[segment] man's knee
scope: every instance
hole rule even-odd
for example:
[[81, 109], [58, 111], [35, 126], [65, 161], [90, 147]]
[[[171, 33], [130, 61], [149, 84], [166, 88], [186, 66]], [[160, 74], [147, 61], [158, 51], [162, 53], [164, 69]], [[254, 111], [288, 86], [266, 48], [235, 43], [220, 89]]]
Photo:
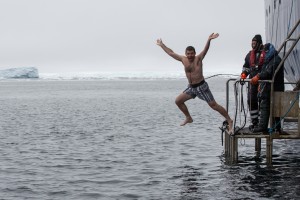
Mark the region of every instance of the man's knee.
[[175, 99], [175, 104], [178, 106], [184, 103], [186, 101], [184, 99], [179, 96]]
[[175, 99], [175, 103], [177, 106], [181, 104], [181, 102], [179, 98], [178, 97]]
[[188, 100], [192, 98], [192, 97], [186, 94], [183, 93], [181, 94], [180, 95], [176, 97], [175, 102], [175, 104], [179, 106], [183, 104]]

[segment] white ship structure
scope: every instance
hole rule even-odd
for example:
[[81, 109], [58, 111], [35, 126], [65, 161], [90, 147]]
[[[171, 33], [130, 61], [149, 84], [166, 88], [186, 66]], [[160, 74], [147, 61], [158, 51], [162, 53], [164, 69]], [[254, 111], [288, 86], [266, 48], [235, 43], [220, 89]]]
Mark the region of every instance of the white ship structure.
[[[285, 77], [288, 82], [294, 83], [300, 81], [300, 41], [299, 43], [300, 27], [299, 23], [300, 17], [300, 0], [265, 0], [265, 19], [266, 43], [272, 43], [276, 49], [280, 49], [282, 47], [280, 54], [281, 58], [284, 58], [285, 54], [286, 56], [290, 48], [291, 50], [290, 54], [287, 57], [284, 63], [284, 67]], [[293, 33], [290, 35], [288, 34]]]

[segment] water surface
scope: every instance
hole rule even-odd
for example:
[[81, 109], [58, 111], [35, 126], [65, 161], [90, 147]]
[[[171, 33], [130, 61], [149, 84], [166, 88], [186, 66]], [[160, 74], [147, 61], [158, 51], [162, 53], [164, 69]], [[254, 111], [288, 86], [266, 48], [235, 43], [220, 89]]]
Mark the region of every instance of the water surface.
[[[224, 119], [217, 113], [209, 108], [207, 104], [199, 99], [192, 100], [187, 103], [195, 122], [184, 127], [178, 126], [184, 118], [174, 103], [176, 96], [186, 88], [186, 80], [140, 80], [82, 81], [78, 80], [64, 81], [30, 80], [10, 81], [2, 80], [0, 86], [0, 107], [1, 111], [0, 122], [0, 199], [153, 199], [296, 199], [300, 199], [300, 146], [298, 140], [275, 141], [273, 167], [267, 167], [265, 161], [265, 143], [262, 144], [262, 155], [259, 159], [255, 158], [254, 140], [240, 140], [239, 145], [239, 164], [229, 165], [224, 158], [219, 127]], [[225, 105], [225, 79], [209, 79], [208, 82], [215, 98], [221, 105]]]

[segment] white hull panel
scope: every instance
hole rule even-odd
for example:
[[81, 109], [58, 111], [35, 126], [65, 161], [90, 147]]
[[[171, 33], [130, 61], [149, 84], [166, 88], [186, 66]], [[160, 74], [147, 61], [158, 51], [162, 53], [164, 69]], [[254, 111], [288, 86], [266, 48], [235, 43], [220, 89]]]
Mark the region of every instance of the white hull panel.
[[[265, 0], [265, 17], [266, 39], [266, 43], [270, 43], [274, 44], [277, 50], [281, 46], [294, 26], [300, 18], [300, 0]], [[287, 59], [284, 64], [285, 66], [285, 78], [290, 82], [297, 82], [300, 78], [300, 41], [298, 43]], [[291, 38], [295, 38], [299, 36], [300, 32], [300, 27], [299, 25], [294, 33]], [[287, 42], [287, 50], [292, 44], [292, 42]], [[282, 56], [282, 52], [280, 55]]]

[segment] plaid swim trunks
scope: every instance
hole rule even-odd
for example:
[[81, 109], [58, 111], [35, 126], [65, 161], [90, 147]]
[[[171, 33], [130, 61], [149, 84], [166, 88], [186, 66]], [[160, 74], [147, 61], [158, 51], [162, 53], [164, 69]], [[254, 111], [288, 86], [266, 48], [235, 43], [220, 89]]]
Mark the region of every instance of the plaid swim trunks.
[[211, 92], [207, 83], [204, 80], [197, 84], [190, 84], [187, 89], [185, 89], [183, 93], [185, 93], [189, 95], [193, 98], [197, 97], [207, 102], [208, 103], [214, 100], [214, 98]]

